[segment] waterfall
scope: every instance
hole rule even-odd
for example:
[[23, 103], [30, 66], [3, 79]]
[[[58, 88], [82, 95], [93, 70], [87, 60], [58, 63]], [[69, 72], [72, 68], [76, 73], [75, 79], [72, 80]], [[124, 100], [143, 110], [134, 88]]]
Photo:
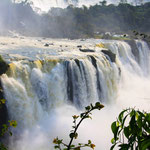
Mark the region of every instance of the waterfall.
[[[81, 57], [71, 57], [68, 55], [62, 57], [60, 56], [56, 59], [46, 58], [42, 60], [20, 60], [11, 62], [8, 72], [1, 77], [4, 91], [10, 120], [16, 120], [18, 123], [18, 127], [14, 131], [14, 137], [11, 138], [9, 146], [9, 150], [28, 150], [41, 149], [45, 150], [52, 149], [52, 143], [48, 141], [59, 134], [67, 141], [67, 134], [69, 130], [69, 126], [71, 123], [71, 116], [73, 113], [78, 114], [86, 105], [99, 101], [104, 104], [106, 108], [99, 113], [95, 113], [96, 118], [93, 125], [90, 123], [85, 123], [85, 127], [90, 127], [88, 132], [92, 134], [93, 129], [98, 135], [89, 138], [93, 138], [97, 145], [96, 150], [103, 148], [103, 150], [110, 145], [110, 139], [106, 139], [104, 143], [102, 136], [110, 137], [105, 128], [106, 126], [110, 126], [110, 122], [114, 119], [116, 114], [121, 110], [121, 108], [133, 106], [132, 104], [137, 105], [133, 101], [136, 99], [144, 99], [145, 107], [147, 104], [146, 98], [148, 98], [148, 84], [150, 82], [149, 73], [149, 59], [150, 53], [149, 48], [146, 42], [137, 40], [132, 42], [136, 45], [136, 49], [126, 42], [122, 41], [116, 41], [102, 40], [107, 52], [108, 51], [115, 55], [115, 62], [113, 62], [110, 55], [98, 49], [94, 52], [90, 53], [80, 52]], [[88, 138], [88, 134], [81, 126], [81, 142]], [[128, 106], [126, 102], [125, 98], [133, 98], [130, 101], [131, 105]], [[143, 87], [147, 87], [144, 92], [139, 93], [139, 92]], [[138, 56], [133, 52], [138, 50]], [[131, 92], [135, 89], [138, 93]], [[138, 102], [140, 106], [143, 101]], [[29, 142], [33, 139], [33, 143]]]

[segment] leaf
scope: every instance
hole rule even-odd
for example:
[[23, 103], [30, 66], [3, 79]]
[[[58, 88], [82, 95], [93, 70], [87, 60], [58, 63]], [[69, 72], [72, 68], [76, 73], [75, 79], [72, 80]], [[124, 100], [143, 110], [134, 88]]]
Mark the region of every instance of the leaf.
[[13, 128], [17, 127], [17, 121], [13, 120], [11, 121], [10, 122], [10, 126], [15, 127]]
[[78, 135], [78, 133], [75, 133], [75, 134], [74, 138], [77, 139]]
[[145, 116], [146, 121], [150, 124], [150, 113], [147, 113], [146, 118]]
[[62, 142], [62, 140], [58, 140], [58, 144], [61, 144]]
[[59, 146], [55, 145], [57, 146], [54, 146], [55, 149], [59, 149]]
[[130, 126], [124, 128], [124, 135], [127, 137], [125, 138], [129, 138], [130, 134], [130, 130], [129, 127]]
[[87, 111], [91, 109], [91, 108], [92, 107], [88, 106], [84, 108], [87, 110]]
[[117, 146], [121, 147], [121, 150], [128, 150], [129, 146], [129, 144], [121, 144]]
[[88, 140], [88, 144], [91, 144], [92, 143], [91, 140]]
[[122, 123], [123, 118], [124, 114], [128, 109], [125, 110], [120, 113], [118, 118], [121, 123]]
[[110, 150], [113, 150], [117, 143], [115, 143], [115, 144], [111, 146]]
[[115, 139], [113, 137], [111, 140], [112, 145], [113, 144], [115, 144]]
[[135, 110], [133, 108], [132, 111], [130, 113], [130, 117], [135, 116]]
[[12, 132], [9, 132], [9, 135], [12, 136]]
[[95, 107], [99, 109], [99, 110], [105, 107], [103, 106], [105, 105], [100, 104], [100, 102], [96, 102], [95, 105]]
[[142, 128], [142, 117], [143, 116], [139, 115], [137, 120], [137, 124], [139, 128]]
[[99, 107], [101, 105], [100, 102], [96, 102], [95, 105], [97, 107]]
[[129, 123], [131, 130], [134, 131], [136, 122], [135, 119], [135, 115], [132, 115], [131, 119]]
[[81, 113], [80, 115], [81, 119], [85, 114], [86, 113]]
[[145, 118], [145, 115], [140, 111], [136, 111], [138, 112], [140, 116]]
[[3, 104], [5, 104], [6, 100], [5, 99], [1, 99], [0, 102]]
[[116, 126], [116, 121], [112, 123], [111, 128], [114, 135], [115, 142], [117, 139], [117, 135], [119, 127]]
[[127, 117], [130, 115], [128, 113], [124, 118], [122, 122], [122, 128], [123, 128]]
[[70, 138], [74, 138], [75, 136], [75, 134], [74, 133], [70, 133], [69, 137], [70, 135]]
[[148, 139], [144, 140], [141, 144], [141, 146], [142, 150], [145, 150], [149, 148], [150, 146], [150, 139]]

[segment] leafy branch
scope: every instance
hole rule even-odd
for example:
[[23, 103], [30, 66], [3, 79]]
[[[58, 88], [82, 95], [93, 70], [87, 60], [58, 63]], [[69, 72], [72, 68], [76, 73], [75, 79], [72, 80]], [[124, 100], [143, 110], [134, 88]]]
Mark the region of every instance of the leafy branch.
[[[83, 121], [84, 120], [88, 118], [92, 119], [91, 115], [93, 114], [91, 112], [94, 110], [101, 110], [104, 106], [98, 102], [94, 104], [96, 105], [94, 107], [91, 103], [89, 106], [85, 107], [85, 112], [81, 113], [80, 116], [75, 115], [71, 117], [73, 118], [73, 124], [72, 128], [70, 135], [69, 133], [70, 140], [69, 144], [65, 144], [63, 141], [63, 139], [60, 140], [58, 137], [53, 140], [54, 145], [55, 144], [54, 148], [56, 149], [63, 150], [79, 150], [84, 147], [89, 147], [93, 149], [94, 149], [95, 145], [90, 141], [92, 140], [88, 140], [88, 143], [86, 144], [80, 143], [79, 142], [77, 146], [76, 146], [72, 144], [74, 139], [77, 139], [78, 138], [78, 134], [77, 131], [79, 127]], [[63, 149], [60, 147], [64, 147]], [[79, 117], [80, 119], [78, 122]]]
[[134, 150], [132, 149], [139, 150], [145, 150], [150, 149], [150, 113], [144, 112], [139, 111], [139, 110], [132, 109], [128, 108], [130, 109], [123, 110], [119, 115], [116, 121], [112, 123], [111, 128], [114, 135], [114, 137], [111, 141], [113, 145], [112, 146], [110, 150], [113, 150], [117, 145], [120, 149], [118, 150]]

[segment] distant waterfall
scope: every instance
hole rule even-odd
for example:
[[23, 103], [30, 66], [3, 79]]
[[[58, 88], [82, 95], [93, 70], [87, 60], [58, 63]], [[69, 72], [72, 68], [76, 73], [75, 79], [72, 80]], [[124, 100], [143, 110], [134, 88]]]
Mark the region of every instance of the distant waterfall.
[[[37, 125], [41, 120], [47, 116], [50, 117], [53, 113], [51, 112], [59, 107], [72, 106], [80, 110], [89, 104], [94, 102], [99, 101], [105, 105], [115, 104], [118, 96], [118, 90], [122, 89], [119, 85], [125, 83], [126, 79], [131, 76], [137, 78], [149, 78], [150, 61], [149, 60], [150, 53], [149, 48], [146, 42], [140, 41], [134, 41], [137, 49], [135, 49], [127, 43], [122, 41], [110, 41], [104, 40], [103, 43], [107, 49], [117, 56], [114, 63], [108, 54], [98, 50], [94, 53], [85, 53], [83, 57], [75, 58], [69, 58], [50, 59], [30, 61], [25, 60], [15, 61], [10, 64], [10, 68], [6, 74], [1, 77], [3, 85], [5, 96], [7, 100], [7, 104], [9, 116], [10, 119], [17, 120], [18, 124], [18, 130], [31, 128]], [[136, 56], [134, 52], [134, 51], [136, 51]]]

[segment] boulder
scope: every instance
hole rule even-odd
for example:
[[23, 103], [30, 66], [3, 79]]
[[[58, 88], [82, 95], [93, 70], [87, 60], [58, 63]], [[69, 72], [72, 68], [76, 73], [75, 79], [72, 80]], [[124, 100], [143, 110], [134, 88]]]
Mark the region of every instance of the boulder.
[[82, 52], [95, 52], [95, 50], [91, 49], [78, 49]]
[[48, 47], [49, 47], [49, 44], [47, 43], [43, 46]]
[[111, 62], [115, 62], [116, 60], [116, 54], [115, 54], [109, 50], [102, 50], [102, 52], [110, 58]]
[[77, 48], [82, 48], [82, 45], [78, 45]]
[[5, 62], [1, 56], [0, 57], [0, 75], [1, 75], [7, 71], [9, 67], [9, 65]]

